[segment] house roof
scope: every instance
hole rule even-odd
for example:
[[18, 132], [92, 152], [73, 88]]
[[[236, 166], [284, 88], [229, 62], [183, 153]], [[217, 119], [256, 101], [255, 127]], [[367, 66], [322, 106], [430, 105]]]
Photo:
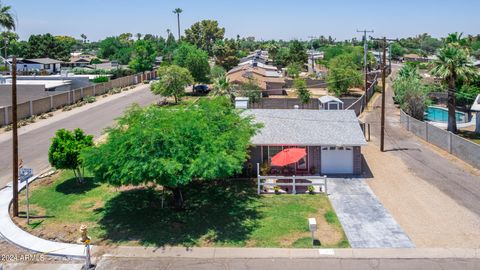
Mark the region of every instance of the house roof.
[[334, 101], [335, 102], [343, 103], [343, 101], [342, 101], [336, 97], [327, 95], [325, 96], [323, 96], [319, 98], [319, 101], [322, 103], [326, 103]]
[[280, 73], [273, 71], [269, 71], [259, 67], [251, 67], [247, 65], [236, 67], [227, 73], [227, 79], [234, 84], [240, 84], [248, 82], [249, 79], [253, 79], [259, 85], [261, 89], [267, 89], [267, 84], [272, 83], [279, 83], [284, 84], [285, 82], [284, 78], [282, 78]]
[[64, 62], [59, 60], [48, 58], [39, 58], [35, 59], [23, 59], [22, 62], [30, 63], [47, 64], [57, 64], [62, 63]]
[[255, 145], [278, 145], [327, 146], [358, 146], [365, 145], [366, 141], [360, 126], [359, 121], [353, 110], [312, 110], [290, 109], [252, 109], [246, 110], [241, 114], [248, 116], [253, 116], [255, 122], [264, 124], [262, 129], [252, 138], [251, 143]]
[[480, 112], [480, 94], [478, 95], [477, 96], [472, 106], [471, 105], [471, 110], [474, 111]]

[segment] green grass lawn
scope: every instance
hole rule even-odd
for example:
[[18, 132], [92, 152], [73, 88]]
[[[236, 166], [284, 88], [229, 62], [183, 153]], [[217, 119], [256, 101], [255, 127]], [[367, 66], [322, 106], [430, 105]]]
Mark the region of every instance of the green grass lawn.
[[[204, 183], [194, 182], [183, 190], [186, 208], [179, 212], [171, 207], [169, 193], [165, 193], [163, 209], [162, 206], [162, 192], [150, 187], [131, 187], [117, 188], [95, 182], [93, 178], [87, 178], [85, 184], [77, 184], [71, 172], [64, 172], [50, 179], [40, 180], [32, 186], [30, 200], [32, 212], [35, 216], [27, 227], [23, 218], [15, 220], [32, 233], [42, 237], [62, 241], [75, 241], [79, 236], [78, 229], [81, 224], [86, 224], [89, 228], [89, 233], [95, 244], [112, 244], [158, 246], [201, 246], [276, 247], [312, 247], [310, 235], [307, 226], [307, 218], [316, 217], [319, 229], [317, 233], [321, 247], [348, 247], [349, 245], [341, 226], [326, 196], [322, 195], [257, 195], [254, 181], [229, 180]], [[24, 191], [20, 205], [24, 206]]]

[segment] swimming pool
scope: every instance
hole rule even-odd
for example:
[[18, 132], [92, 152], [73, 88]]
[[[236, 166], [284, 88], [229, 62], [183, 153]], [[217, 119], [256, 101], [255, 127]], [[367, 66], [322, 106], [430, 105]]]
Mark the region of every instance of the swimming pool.
[[[426, 109], [425, 120], [429, 121], [440, 122], [444, 123], [448, 122], [448, 109], [440, 107], [430, 106]], [[457, 123], [464, 123], [468, 122], [468, 119], [466, 114], [462, 112], [456, 111], [456, 119]]]

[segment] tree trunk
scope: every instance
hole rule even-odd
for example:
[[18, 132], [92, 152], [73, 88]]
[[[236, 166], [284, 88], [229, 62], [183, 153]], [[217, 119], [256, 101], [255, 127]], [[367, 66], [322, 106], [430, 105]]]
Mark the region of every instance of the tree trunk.
[[77, 174], [76, 172], [77, 176], [77, 179], [78, 183], [83, 183], [84, 181], [84, 179], [81, 171], [80, 168], [76, 168]]
[[449, 79], [448, 88], [448, 126], [447, 130], [453, 133], [457, 133], [456, 116], [456, 102], [455, 91], [456, 93], [455, 86], [455, 77], [454, 79], [453, 77]]
[[173, 193], [174, 207], [178, 210], [183, 209], [184, 205], [184, 202], [182, 192], [180, 187], [176, 187], [172, 189]]

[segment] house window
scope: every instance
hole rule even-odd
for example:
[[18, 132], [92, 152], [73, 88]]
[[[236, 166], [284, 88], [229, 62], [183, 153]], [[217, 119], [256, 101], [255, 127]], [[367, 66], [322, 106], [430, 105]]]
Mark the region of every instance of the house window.
[[44, 69], [50, 69], [50, 64], [45, 64], [44, 67]]
[[281, 146], [269, 146], [268, 149], [269, 149], [268, 152], [268, 162], [271, 163], [271, 160], [273, 156], [274, 156], [283, 150], [283, 147]]
[[[307, 159], [308, 153], [307, 156], [304, 157], [300, 159], [297, 163], [297, 169], [303, 170], [307, 169]], [[305, 148], [307, 152], [308, 151], [306, 147], [298, 147], [301, 148]]]

